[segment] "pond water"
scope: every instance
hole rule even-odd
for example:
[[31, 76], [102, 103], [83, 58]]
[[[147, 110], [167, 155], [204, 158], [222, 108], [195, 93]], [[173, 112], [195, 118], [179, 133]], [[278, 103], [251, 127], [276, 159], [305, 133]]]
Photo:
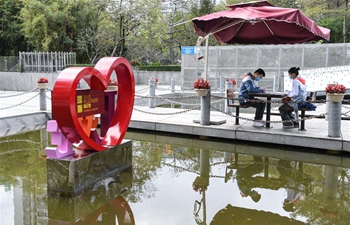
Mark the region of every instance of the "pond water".
[[47, 191], [46, 163], [44, 153], [44, 149], [49, 141], [46, 131], [41, 130], [0, 139], [0, 224], [26, 224], [30, 225], [45, 224], [127, 224], [148, 225], [221, 224], [312, 224], [316, 225], [329, 224], [336, 225], [349, 224], [350, 218], [350, 156], [346, 154], [330, 154], [323, 150], [294, 148], [243, 142], [213, 139], [201, 139], [193, 136], [165, 135], [132, 131], [127, 132], [126, 139], [132, 139], [132, 168], [117, 175], [113, 181], [104, 180], [104, 185], [94, 188], [90, 192], [73, 197], [51, 196]]

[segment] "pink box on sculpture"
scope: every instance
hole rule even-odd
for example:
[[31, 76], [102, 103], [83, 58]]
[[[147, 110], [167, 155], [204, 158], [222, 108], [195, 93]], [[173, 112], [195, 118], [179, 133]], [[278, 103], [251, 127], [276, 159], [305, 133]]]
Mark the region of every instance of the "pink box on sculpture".
[[58, 146], [63, 144], [65, 138], [62, 134], [61, 132], [52, 132], [51, 135], [51, 144], [55, 145], [59, 145]]
[[47, 130], [49, 132], [58, 132], [59, 130], [58, 124], [57, 124], [56, 120], [51, 120], [47, 121], [46, 131]]

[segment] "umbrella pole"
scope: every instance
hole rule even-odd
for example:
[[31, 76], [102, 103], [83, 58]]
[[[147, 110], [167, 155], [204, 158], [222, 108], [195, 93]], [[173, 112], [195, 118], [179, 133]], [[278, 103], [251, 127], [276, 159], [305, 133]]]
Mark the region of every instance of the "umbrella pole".
[[206, 43], [205, 48], [204, 64], [204, 79], [207, 79], [208, 63], [208, 55], [209, 43], [208, 39], [209, 41], [209, 36], [208, 34], [205, 38], [206, 40], [205, 45]]
[[[195, 123], [199, 123], [198, 122], [202, 125], [209, 125], [211, 124], [210, 117], [210, 102], [211, 90], [211, 86], [207, 95], [201, 97], [201, 120], [199, 121], [194, 120]], [[204, 61], [204, 79], [207, 79], [208, 61], [208, 57], [209, 43], [208, 41], [210, 33], [206, 37], [204, 37], [206, 40], [205, 52]], [[216, 125], [226, 123], [226, 120], [221, 120], [223, 121], [216, 121], [212, 123]]]
[[[208, 95], [204, 97], [201, 97], [201, 125], [210, 125], [210, 93], [211, 95], [210, 88], [208, 94]], [[205, 58], [204, 67], [204, 79], [207, 79], [208, 63], [208, 48], [209, 50], [208, 43], [209, 36], [208, 34], [205, 38], [206, 42], [204, 43], [206, 44], [205, 49], [205, 55], [204, 60]]]

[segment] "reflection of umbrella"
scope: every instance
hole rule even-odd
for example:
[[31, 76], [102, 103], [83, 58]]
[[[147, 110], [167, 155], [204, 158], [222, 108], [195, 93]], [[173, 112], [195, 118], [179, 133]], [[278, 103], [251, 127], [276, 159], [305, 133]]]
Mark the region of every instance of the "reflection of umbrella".
[[[316, 25], [315, 22], [310, 19], [297, 9], [275, 7], [266, 1], [239, 4], [228, 6], [230, 9], [198, 17], [192, 20], [194, 27], [195, 33], [200, 36], [208, 38], [208, 35], [213, 34], [217, 41], [221, 43], [233, 44], [237, 43], [242, 44], [291, 44], [322, 40], [323, 39], [329, 40], [330, 36], [330, 30]], [[204, 69], [206, 74], [207, 68]]]
[[247, 225], [260, 224], [278, 225], [280, 224], [299, 225], [303, 225], [308, 224], [301, 221], [274, 213], [270, 212], [238, 207], [228, 204], [226, 207], [218, 211], [214, 216], [209, 225], [222, 225], [243, 224]]

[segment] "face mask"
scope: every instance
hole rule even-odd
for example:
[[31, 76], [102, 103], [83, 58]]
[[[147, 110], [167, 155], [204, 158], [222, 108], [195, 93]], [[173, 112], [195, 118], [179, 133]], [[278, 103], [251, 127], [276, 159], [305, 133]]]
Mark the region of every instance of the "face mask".
[[292, 81], [293, 77], [290, 75], [289, 76], [289, 77]]
[[256, 77], [255, 80], [256, 81], [260, 81], [261, 78], [260, 77]]

